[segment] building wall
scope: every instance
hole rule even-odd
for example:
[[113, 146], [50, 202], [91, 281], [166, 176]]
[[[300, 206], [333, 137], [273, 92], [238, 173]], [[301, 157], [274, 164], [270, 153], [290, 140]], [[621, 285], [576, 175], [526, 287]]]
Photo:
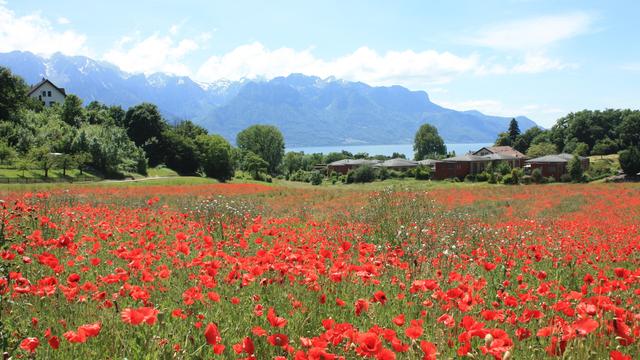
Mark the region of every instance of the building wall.
[[561, 176], [567, 172], [567, 168], [566, 163], [558, 163], [555, 162], [551, 163], [531, 163], [531, 171], [537, 169], [541, 169], [542, 176], [547, 177], [554, 177], [556, 181], [559, 181]]
[[440, 162], [435, 164], [435, 168], [434, 179], [438, 180], [442, 180], [455, 177], [459, 178], [463, 178], [470, 173], [470, 162]]
[[65, 96], [58, 90], [49, 83], [47, 82], [40, 86], [37, 90], [30, 95], [33, 98], [43, 101], [45, 106], [49, 107], [54, 103], [62, 104], [65, 100]]
[[354, 168], [358, 166], [356, 165], [340, 165], [336, 166], [329, 165], [327, 168], [328, 173], [334, 172], [342, 174], [347, 174], [349, 170], [353, 169]]

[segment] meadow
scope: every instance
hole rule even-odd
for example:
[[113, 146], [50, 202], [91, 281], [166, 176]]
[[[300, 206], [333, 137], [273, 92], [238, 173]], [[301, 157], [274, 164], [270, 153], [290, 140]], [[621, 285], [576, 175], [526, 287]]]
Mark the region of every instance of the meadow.
[[248, 359], [554, 359], [631, 359], [640, 356], [640, 197], [638, 184], [559, 184], [520, 186], [402, 183], [315, 187], [285, 184], [182, 182], [178, 180], [124, 184], [19, 186], [0, 188], [0, 347], [12, 358], [75, 359], [104, 358], [152, 359], [193, 358]]

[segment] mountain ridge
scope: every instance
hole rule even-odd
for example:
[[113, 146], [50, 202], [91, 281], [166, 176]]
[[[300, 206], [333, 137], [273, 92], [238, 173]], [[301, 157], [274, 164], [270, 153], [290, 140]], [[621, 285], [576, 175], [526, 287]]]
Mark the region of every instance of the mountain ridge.
[[[157, 73], [147, 75], [126, 73], [112, 64], [82, 56], [67, 56], [57, 53], [46, 59], [28, 52], [0, 53], [0, 65], [6, 66], [33, 85], [44, 76], [82, 98], [86, 103], [95, 100], [111, 105], [120, 105], [126, 108], [145, 101], [155, 103], [169, 121], [191, 119], [211, 131], [220, 134], [233, 142], [238, 131], [256, 123], [270, 124], [280, 127], [288, 146], [330, 146], [334, 145], [411, 143], [418, 127], [425, 122], [436, 126], [445, 140], [452, 143], [493, 142], [498, 133], [507, 129], [510, 117], [490, 116], [475, 110], [459, 111], [445, 108], [432, 102], [426, 91], [413, 91], [398, 85], [375, 88], [362, 82], [353, 82], [330, 77], [325, 79], [301, 74], [292, 74], [267, 80], [220, 81], [212, 83], [199, 83], [188, 77]], [[518, 119], [522, 131], [537, 125], [530, 119], [519, 115]]]

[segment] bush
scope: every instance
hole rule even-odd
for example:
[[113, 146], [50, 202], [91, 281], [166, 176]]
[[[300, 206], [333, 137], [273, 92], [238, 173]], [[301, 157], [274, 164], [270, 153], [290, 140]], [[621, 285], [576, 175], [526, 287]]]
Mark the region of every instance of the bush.
[[323, 176], [319, 171], [313, 171], [310, 176], [310, 183], [313, 185], [320, 185], [322, 182], [324, 177]]
[[636, 176], [640, 171], [640, 149], [633, 146], [629, 148], [620, 152], [619, 155], [619, 159], [620, 165], [625, 174], [629, 176]]
[[483, 172], [476, 175], [476, 181], [480, 182], [484, 182], [488, 180], [490, 176], [491, 175], [487, 172]]
[[567, 173], [561, 175], [560, 180], [562, 182], [571, 182], [572, 180], [572, 176]]
[[517, 168], [513, 168], [510, 173], [502, 177], [502, 183], [505, 184], [516, 185], [520, 184], [521, 180], [524, 175], [523, 174], [522, 169]]
[[432, 173], [431, 168], [426, 166], [421, 166], [416, 167], [415, 170], [415, 179], [418, 180], [427, 180], [431, 179]]
[[467, 174], [464, 179], [465, 182], [475, 182], [476, 180], [476, 175], [474, 174]]
[[539, 184], [543, 183], [545, 182], [545, 178], [543, 177], [541, 169], [537, 168], [533, 170], [531, 174], [531, 179], [534, 183]]
[[556, 182], [556, 179], [552, 176], [550, 176], [545, 179], [545, 183], [552, 183]]
[[581, 182], [583, 179], [583, 171], [581, 162], [578, 156], [574, 154], [574, 156], [569, 162], [567, 166], [568, 168], [568, 172], [570, 176], [572, 181], [577, 182]]
[[502, 161], [495, 165], [495, 171], [504, 176], [505, 175], [509, 174], [512, 170], [511, 167], [508, 162], [504, 161]]
[[523, 176], [521, 182], [522, 184], [529, 185], [533, 183], [533, 179], [532, 176], [528, 175], [524, 175], [526, 176]]
[[391, 177], [389, 169], [385, 168], [386, 167], [381, 167], [378, 171], [378, 178], [381, 180], [385, 180]]
[[305, 171], [300, 169], [295, 172], [289, 176], [289, 180], [291, 181], [304, 182], [310, 182], [311, 178], [311, 172]]
[[365, 183], [372, 182], [377, 178], [375, 169], [370, 166], [361, 166], [355, 169], [348, 172], [346, 182], [349, 183]]
[[498, 181], [498, 177], [495, 172], [490, 172], [487, 179], [488, 183], [492, 184], [496, 184], [499, 180]]

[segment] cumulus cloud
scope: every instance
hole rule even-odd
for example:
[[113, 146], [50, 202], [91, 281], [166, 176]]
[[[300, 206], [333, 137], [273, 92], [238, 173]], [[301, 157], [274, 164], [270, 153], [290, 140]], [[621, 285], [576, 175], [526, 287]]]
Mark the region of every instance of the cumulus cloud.
[[18, 51], [30, 51], [41, 55], [48, 56], [56, 52], [60, 52], [69, 55], [89, 54], [86, 44], [86, 36], [70, 30], [60, 31], [47, 19], [38, 13], [35, 13], [23, 16], [19, 16], [14, 12], [6, 7], [6, 3], [0, 0], [0, 52]]
[[361, 81], [375, 85], [386, 85], [401, 84], [414, 88], [423, 88], [427, 85], [446, 83], [456, 76], [466, 72], [471, 72], [479, 65], [476, 55], [460, 56], [447, 52], [439, 52], [432, 50], [417, 52], [411, 50], [401, 51], [390, 51], [382, 54], [367, 47], [362, 47], [349, 54], [330, 60], [320, 59], [313, 54], [311, 49], [297, 50], [285, 47], [271, 50], [256, 41], [255, 43], [240, 46], [221, 56], [213, 56], [207, 59], [197, 72], [197, 79], [203, 81], [213, 81], [219, 79], [237, 80], [243, 78], [270, 78], [287, 75], [291, 73], [301, 73], [323, 77], [333, 76], [347, 80]]
[[582, 12], [574, 12], [565, 14], [550, 15], [517, 20], [492, 25], [480, 30], [476, 35], [464, 40], [469, 44], [497, 49], [531, 51], [540, 51], [558, 42], [590, 32], [594, 19], [592, 15]]
[[184, 64], [184, 60], [187, 55], [200, 48], [199, 41], [187, 38], [179, 40], [174, 38], [173, 34], [177, 33], [177, 29], [172, 27], [169, 32], [172, 35], [163, 36], [156, 34], [140, 39], [130, 36], [122, 37], [112, 49], [106, 52], [103, 56], [104, 60], [108, 61], [116, 65], [126, 72], [150, 74], [156, 72], [164, 72], [179, 75], [190, 75], [191, 72], [188, 66]]

